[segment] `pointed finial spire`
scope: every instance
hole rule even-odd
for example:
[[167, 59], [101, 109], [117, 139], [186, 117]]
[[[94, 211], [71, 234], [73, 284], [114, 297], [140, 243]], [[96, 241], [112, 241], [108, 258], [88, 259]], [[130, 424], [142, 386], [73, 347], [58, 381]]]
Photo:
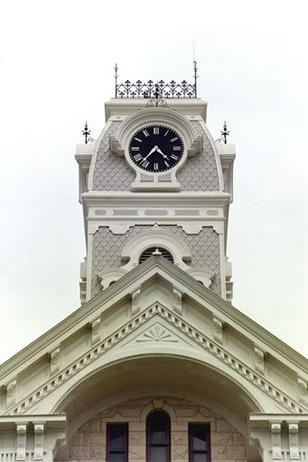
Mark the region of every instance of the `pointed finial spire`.
[[195, 96], [196, 98], [197, 96], [197, 77], [198, 79], [197, 70], [198, 70], [197, 65], [197, 61], [195, 60], [193, 60], [193, 64], [194, 76], [193, 75], [194, 79]]
[[85, 144], [88, 144], [88, 142], [90, 138], [91, 130], [89, 129], [87, 121], [86, 120], [82, 133], [85, 138]]
[[114, 70], [115, 74], [114, 72], [115, 86], [115, 98], [117, 98], [117, 89], [118, 73], [118, 67], [116, 62], [115, 65]]
[[227, 124], [225, 120], [223, 127], [223, 131], [222, 129], [221, 133], [223, 140], [224, 144], [227, 144], [227, 137], [228, 137], [230, 133], [231, 132], [227, 130]]

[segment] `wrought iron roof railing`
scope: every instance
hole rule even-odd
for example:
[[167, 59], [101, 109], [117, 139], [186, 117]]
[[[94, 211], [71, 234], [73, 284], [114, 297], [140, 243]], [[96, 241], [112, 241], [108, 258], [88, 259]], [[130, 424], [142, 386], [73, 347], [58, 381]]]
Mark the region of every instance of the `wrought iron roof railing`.
[[162, 80], [155, 83], [151, 80], [144, 82], [140, 80], [133, 82], [127, 80], [123, 83], [118, 83], [118, 68], [115, 64], [115, 98], [151, 98], [149, 99], [158, 98], [197, 98], [197, 68], [196, 61], [194, 61], [194, 83], [189, 83], [185, 80], [178, 83], [173, 80], [166, 82]]

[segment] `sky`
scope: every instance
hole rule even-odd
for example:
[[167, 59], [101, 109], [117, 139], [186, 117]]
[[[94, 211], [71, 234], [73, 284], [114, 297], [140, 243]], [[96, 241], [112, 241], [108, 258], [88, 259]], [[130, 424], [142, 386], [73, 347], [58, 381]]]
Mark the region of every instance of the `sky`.
[[78, 169], [74, 159], [75, 145], [82, 142], [81, 130], [86, 118], [96, 139], [104, 125], [104, 102], [113, 96], [113, 69], [116, 61], [119, 67], [119, 80], [134, 79], [192, 80], [192, 60], [198, 60], [198, 95], [208, 102], [208, 126], [214, 138], [219, 138], [223, 122], [227, 121], [230, 132], [229, 142], [237, 145], [237, 156], [234, 169], [234, 202], [231, 207], [228, 242], [228, 254], [233, 266], [234, 306], [304, 355], [308, 357], [307, 310], [308, 288], [307, 280], [308, 252], [307, 236], [308, 222], [308, 156], [307, 115], [308, 93], [307, 27], [308, 3], [300, 0], [287, 1], [197, 0], [189, 3], [167, 0], [149, 3], [137, 0], [112, 2], [93, 0], [82, 1], [76, 0], [12, 0], [2, 3], [0, 19], [0, 209], [0, 362], [4, 361], [79, 307], [79, 265], [85, 254], [82, 212], [78, 199]]

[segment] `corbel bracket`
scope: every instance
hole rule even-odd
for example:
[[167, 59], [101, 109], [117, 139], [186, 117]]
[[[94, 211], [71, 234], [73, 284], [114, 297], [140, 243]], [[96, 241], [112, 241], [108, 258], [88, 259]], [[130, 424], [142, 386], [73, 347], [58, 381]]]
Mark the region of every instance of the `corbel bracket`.
[[272, 438], [272, 459], [275, 460], [281, 460], [282, 458], [281, 443], [281, 422], [272, 422], [271, 424], [270, 422], [270, 427]]

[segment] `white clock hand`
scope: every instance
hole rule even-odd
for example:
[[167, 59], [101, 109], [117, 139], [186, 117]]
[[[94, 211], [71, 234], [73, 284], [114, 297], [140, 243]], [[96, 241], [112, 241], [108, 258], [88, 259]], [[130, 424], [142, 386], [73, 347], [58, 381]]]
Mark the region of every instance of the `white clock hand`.
[[166, 155], [157, 147], [156, 151], [160, 154], [166, 159], [168, 159], [168, 156]]
[[152, 150], [146, 155], [148, 156], [146, 156], [142, 159], [143, 161], [147, 159], [150, 155], [157, 151], [158, 147], [156, 146], [155, 145], [153, 149], [152, 147]]

